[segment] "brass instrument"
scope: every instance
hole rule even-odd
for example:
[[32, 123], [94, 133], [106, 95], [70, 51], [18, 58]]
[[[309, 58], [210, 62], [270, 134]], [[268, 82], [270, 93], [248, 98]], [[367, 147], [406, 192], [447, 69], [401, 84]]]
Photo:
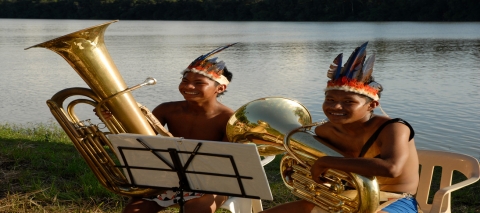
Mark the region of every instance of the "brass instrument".
[[227, 136], [230, 141], [241, 143], [255, 143], [261, 156], [284, 154], [280, 163], [280, 172], [286, 187], [290, 189], [294, 195], [313, 203], [328, 212], [374, 212], [379, 204], [379, 187], [375, 177], [367, 177], [352, 173], [329, 169], [322, 178], [326, 179], [326, 184], [318, 184], [312, 180], [310, 169], [317, 158], [324, 156], [342, 156], [338, 151], [309, 132], [311, 128], [320, 124], [312, 122], [310, 113], [304, 106], [294, 100], [278, 97], [268, 97], [252, 101], [240, 107], [230, 119], [227, 125]]
[[[109, 25], [117, 21], [116, 20], [85, 29], [32, 46], [25, 49], [40, 47], [51, 50], [62, 56], [82, 78], [90, 88], [68, 88], [60, 91], [53, 95], [51, 99], [46, 102], [54, 117], [70, 138], [97, 178], [103, 186], [114, 193], [126, 196], [147, 196], [159, 193], [163, 190], [156, 189], [132, 187], [112, 158], [115, 157], [114, 148], [104, 133], [97, 125], [91, 124], [90, 120], [81, 121], [75, 114], [74, 107], [78, 104], [87, 104], [95, 107], [98, 116], [112, 134], [125, 133], [134, 133], [146, 135], [152, 135], [161, 134], [167, 136], [172, 136], [161, 126], [154, 126], [159, 123], [144, 106], [139, 106], [130, 92], [145, 85], [151, 85], [156, 83], [156, 79], [148, 78], [144, 83], [128, 88], [112, 60], [104, 44], [104, 32]], [[111, 119], [105, 120], [101, 112], [102, 108], [108, 110], [113, 114]], [[64, 110], [64, 103], [67, 99], [76, 96], [83, 96], [89, 99], [76, 99], [68, 103]]]

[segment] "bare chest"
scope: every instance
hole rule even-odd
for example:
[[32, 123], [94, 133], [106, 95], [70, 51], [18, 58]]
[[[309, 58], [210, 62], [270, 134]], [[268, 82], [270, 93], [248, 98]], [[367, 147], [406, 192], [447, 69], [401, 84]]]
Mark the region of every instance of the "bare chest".
[[[335, 138], [331, 138], [334, 139], [333, 143], [338, 149], [343, 151], [344, 152], [342, 154], [346, 157], [358, 157], [364, 148], [369, 138], [370, 137], [365, 134], [361, 135], [358, 135], [354, 137], [346, 135], [341, 134], [337, 134]], [[377, 152], [378, 154], [379, 148], [375, 140], [364, 156], [365, 157], [375, 157], [373, 156], [369, 156], [372, 155], [376, 155]]]
[[225, 133], [225, 125], [221, 125], [217, 122], [215, 118], [210, 118], [199, 116], [176, 116], [176, 118], [167, 120], [167, 125], [170, 132], [176, 137], [182, 137], [188, 139], [208, 140], [219, 141], [223, 140]]

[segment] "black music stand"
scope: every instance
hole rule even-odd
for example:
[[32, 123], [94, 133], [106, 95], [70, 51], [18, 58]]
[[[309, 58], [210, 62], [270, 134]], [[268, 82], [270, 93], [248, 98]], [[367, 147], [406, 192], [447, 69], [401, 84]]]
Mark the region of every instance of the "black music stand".
[[114, 147], [122, 168], [132, 187], [136, 187], [170, 189], [179, 193], [178, 203], [180, 207], [180, 212], [184, 212], [184, 191], [257, 199], [273, 200], [266, 176], [256, 146], [252, 144], [243, 144], [213, 141], [193, 140], [173, 137], [151, 136], [123, 133], [125, 134], [107, 135]]

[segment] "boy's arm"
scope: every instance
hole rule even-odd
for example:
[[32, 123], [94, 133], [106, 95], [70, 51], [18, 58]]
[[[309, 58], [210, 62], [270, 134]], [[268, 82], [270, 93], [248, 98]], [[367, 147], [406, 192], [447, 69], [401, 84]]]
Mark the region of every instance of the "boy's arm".
[[230, 142], [228, 139], [227, 134], [224, 134], [224, 137], [222, 141], [226, 142]]
[[163, 103], [154, 108], [154, 111], [153, 109], [152, 113], [158, 120], [162, 125], [165, 125], [166, 123], [166, 117], [168, 109], [169, 108], [167, 103]]
[[319, 158], [311, 168], [312, 177], [316, 177], [313, 181], [321, 182], [318, 177], [319, 177], [329, 168], [350, 172], [366, 176], [398, 177], [401, 173], [409, 155], [409, 149], [408, 147], [410, 131], [408, 127], [400, 123], [394, 123], [385, 127], [384, 129], [377, 139], [377, 142], [381, 142], [381, 148], [380, 152], [381, 158], [351, 158], [327, 156]]

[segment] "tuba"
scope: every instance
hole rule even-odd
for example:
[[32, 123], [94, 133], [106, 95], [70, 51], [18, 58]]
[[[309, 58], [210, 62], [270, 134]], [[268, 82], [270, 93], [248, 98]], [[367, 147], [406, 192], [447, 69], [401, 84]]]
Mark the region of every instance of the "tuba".
[[325, 183], [320, 185], [312, 180], [310, 168], [319, 157], [326, 156], [342, 156], [334, 147], [330, 146], [311, 133], [310, 128], [321, 124], [312, 122], [311, 116], [308, 110], [297, 101], [279, 97], [268, 97], [252, 101], [242, 106], [232, 115], [227, 124], [227, 136], [230, 141], [238, 143], [252, 143], [256, 145], [261, 156], [284, 154], [280, 162], [280, 171], [284, 184], [296, 196], [313, 203], [327, 212], [375, 212], [379, 202], [379, 187], [375, 177], [365, 177], [357, 174], [330, 169], [323, 176]]
[[[117, 194], [127, 196], [148, 196], [162, 192], [162, 189], [140, 188], [132, 186], [115, 163], [114, 147], [105, 135], [107, 134], [132, 133], [148, 135], [158, 135], [171, 136], [145, 106], [139, 105], [132, 96], [131, 91], [146, 85], [152, 85], [156, 83], [156, 79], [148, 78], [144, 83], [128, 88], [112, 60], [104, 44], [104, 32], [109, 25], [117, 21], [116, 20], [74, 32], [24, 49], [25, 50], [36, 47], [42, 47], [53, 51], [65, 59], [90, 88], [68, 88], [60, 91], [53, 95], [51, 99], [47, 100], [47, 104], [52, 114], [71, 140], [99, 181], [105, 188]], [[79, 104], [87, 104], [94, 107], [97, 115], [110, 132], [102, 132], [98, 125], [92, 124], [89, 119], [81, 120], [75, 115], [75, 107]], [[109, 110], [112, 114], [112, 118], [107, 120], [103, 118], [101, 110]], [[78, 96], [82, 96], [87, 98], [75, 99], [67, 103], [63, 103], [69, 98], [74, 98]]]

